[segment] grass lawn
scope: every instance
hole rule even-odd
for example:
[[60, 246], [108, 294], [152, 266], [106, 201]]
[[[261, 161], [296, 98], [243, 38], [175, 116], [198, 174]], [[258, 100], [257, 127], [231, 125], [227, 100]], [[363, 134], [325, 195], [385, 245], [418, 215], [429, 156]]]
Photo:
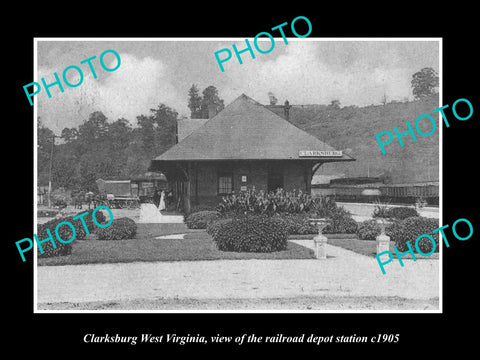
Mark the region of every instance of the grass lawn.
[[157, 236], [166, 235], [176, 234], [193, 233], [204, 232], [204, 230], [189, 229], [184, 223], [137, 223], [137, 232], [136, 239], [150, 239]]
[[[375, 257], [376, 253], [376, 241], [365, 240], [351, 239], [328, 239], [328, 244], [344, 248], [363, 255]], [[393, 245], [392, 250], [393, 252]]]
[[[102, 241], [98, 240], [75, 240], [72, 244], [72, 255], [38, 259], [38, 265], [64, 265], [106, 263], [120, 263], [142, 261], [180, 261], [246, 259], [309, 259], [314, 258], [314, 251], [297, 244], [288, 241], [288, 250], [270, 253], [224, 252], [217, 249], [211, 237], [203, 230], [197, 230], [186, 234], [185, 239], [165, 239], [159, 240], [140, 234], [139, 239]], [[156, 236], [163, 235], [157, 231], [159, 227], [152, 226], [148, 231]]]
[[[374, 257], [376, 256], [376, 241], [374, 240], [343, 239], [328, 239], [328, 244], [344, 248], [363, 255]], [[430, 256], [425, 257], [415, 252], [417, 261], [419, 259], [438, 259], [439, 253], [438, 255], [438, 251]], [[394, 258], [397, 258], [396, 254], [393, 248], [395, 244], [391, 241], [389, 249], [392, 253]], [[402, 255], [402, 259], [412, 258], [411, 254], [407, 254], [403, 256]]]
[[[360, 240], [357, 238], [347, 238], [337, 237], [337, 235], [332, 236], [327, 234], [328, 244], [346, 249], [362, 255], [374, 257], [376, 256], [376, 240]], [[414, 248], [416, 259], [438, 259], [439, 255], [438, 251], [429, 256], [423, 256], [420, 254], [418, 254]], [[313, 239], [314, 235], [291, 235], [289, 239]], [[390, 242], [389, 250], [392, 252], [394, 258], [398, 258], [394, 250], [395, 242]], [[410, 259], [413, 257], [409, 254], [402, 255], [402, 259]]]
[[[376, 241], [364, 240], [360, 240], [356, 238], [347, 238], [352, 235], [348, 235], [344, 238], [330, 235], [327, 234], [328, 244], [346, 249], [363, 255], [375, 257], [376, 253]], [[293, 239], [313, 239], [315, 235], [291, 235], [290, 238]], [[391, 245], [390, 249], [393, 253], [393, 245]]]

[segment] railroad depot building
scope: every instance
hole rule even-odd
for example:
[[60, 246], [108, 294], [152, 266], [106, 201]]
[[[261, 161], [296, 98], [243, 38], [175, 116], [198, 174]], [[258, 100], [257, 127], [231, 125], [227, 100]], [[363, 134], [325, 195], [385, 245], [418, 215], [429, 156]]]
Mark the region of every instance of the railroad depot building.
[[273, 191], [280, 187], [286, 190], [299, 190], [310, 193], [312, 176], [323, 163], [356, 160], [351, 157], [333, 148], [312, 135], [300, 129], [265, 106], [242, 94], [220, 112], [209, 119], [198, 124], [192, 132], [179, 140], [177, 144], [151, 161], [149, 170], [161, 172], [166, 175], [169, 185], [175, 192], [179, 200], [188, 211], [192, 205], [217, 205], [222, 196], [253, 188], [258, 190]]

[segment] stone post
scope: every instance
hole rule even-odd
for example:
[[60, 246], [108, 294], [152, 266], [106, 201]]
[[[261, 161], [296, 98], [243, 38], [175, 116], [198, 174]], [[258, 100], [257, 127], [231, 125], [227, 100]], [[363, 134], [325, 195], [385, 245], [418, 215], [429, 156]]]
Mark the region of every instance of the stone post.
[[376, 237], [376, 253], [378, 254], [385, 251], [389, 251], [390, 237], [385, 234], [381, 234]]
[[390, 238], [385, 232], [386, 221], [382, 218], [379, 222], [381, 229], [381, 234], [376, 237], [376, 253], [378, 254], [385, 251], [389, 251], [390, 239]]
[[320, 233], [319, 235], [315, 236], [314, 240], [315, 248], [315, 255], [317, 259], [326, 259], [327, 257], [326, 249], [327, 241], [328, 240], [326, 236]]
[[321, 218], [319, 219], [309, 219], [311, 224], [315, 224], [317, 226], [318, 230], [318, 235], [314, 237], [314, 239], [315, 255], [317, 259], [327, 259], [326, 245], [328, 240], [326, 236], [322, 234], [323, 229], [327, 226], [329, 220]]

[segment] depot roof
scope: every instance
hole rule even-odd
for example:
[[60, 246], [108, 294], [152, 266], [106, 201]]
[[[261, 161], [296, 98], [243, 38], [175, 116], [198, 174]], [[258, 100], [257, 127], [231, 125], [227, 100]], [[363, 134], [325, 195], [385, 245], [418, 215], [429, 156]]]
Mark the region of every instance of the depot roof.
[[[337, 151], [332, 147], [314, 136], [300, 129], [254, 100], [243, 94], [206, 122], [192, 133], [177, 144], [153, 160], [153, 162], [219, 160], [305, 160], [305, 157], [299, 156], [301, 151], [326, 151]], [[314, 159], [324, 161], [355, 161], [348, 154], [337, 156], [308, 157]]]

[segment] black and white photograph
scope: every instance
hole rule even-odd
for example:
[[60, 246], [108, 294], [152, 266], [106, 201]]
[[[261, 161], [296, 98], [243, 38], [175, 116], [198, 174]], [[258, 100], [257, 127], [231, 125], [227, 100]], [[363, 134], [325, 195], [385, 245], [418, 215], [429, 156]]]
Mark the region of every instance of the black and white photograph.
[[[37, 239], [47, 239], [49, 228], [57, 247], [49, 240], [42, 242], [36, 257], [36, 311], [287, 311], [299, 312], [412, 311], [433, 312], [441, 310], [440, 282], [442, 273], [439, 237], [439, 189], [441, 185], [439, 133], [433, 111], [440, 107], [442, 42], [439, 38], [395, 39], [373, 38], [347, 39], [295, 38], [267, 38], [253, 42], [239, 39], [36, 39], [37, 78], [41, 89], [35, 97], [37, 126]], [[60, 80], [53, 85], [56, 70]], [[430, 234], [416, 242], [421, 234]], [[219, 61], [233, 54], [229, 61]]]

